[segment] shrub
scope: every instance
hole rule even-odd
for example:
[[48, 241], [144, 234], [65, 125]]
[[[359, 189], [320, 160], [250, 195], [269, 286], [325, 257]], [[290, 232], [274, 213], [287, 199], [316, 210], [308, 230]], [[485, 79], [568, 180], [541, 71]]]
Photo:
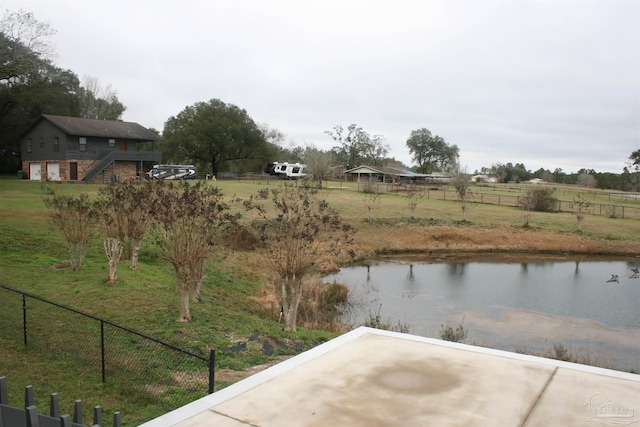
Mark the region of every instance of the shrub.
[[306, 279], [300, 304], [298, 308], [298, 315], [300, 323], [309, 328], [322, 328], [337, 331], [342, 331], [345, 327], [340, 320], [345, 311], [351, 306], [349, 289], [346, 285], [339, 283], [324, 283], [321, 277], [314, 275]]
[[392, 325], [390, 319], [383, 320], [381, 316], [381, 305], [380, 305], [375, 313], [370, 310], [368, 319], [364, 320], [363, 326], [379, 329], [392, 331], [404, 333], [408, 333], [411, 327], [406, 323], [404, 324], [399, 321], [396, 325]]
[[554, 210], [556, 208], [558, 201], [553, 195], [556, 189], [544, 187], [535, 187], [527, 190], [523, 196], [519, 200], [519, 204], [523, 209], [528, 211], [547, 212]]
[[462, 320], [455, 328], [448, 322], [444, 325], [441, 324], [439, 335], [442, 340], [450, 341], [455, 342], [463, 342], [467, 338], [468, 332], [467, 327], [464, 327], [464, 316]]
[[610, 218], [614, 219], [619, 218], [620, 214], [617, 205], [608, 205], [610, 206], [605, 206], [605, 215]]

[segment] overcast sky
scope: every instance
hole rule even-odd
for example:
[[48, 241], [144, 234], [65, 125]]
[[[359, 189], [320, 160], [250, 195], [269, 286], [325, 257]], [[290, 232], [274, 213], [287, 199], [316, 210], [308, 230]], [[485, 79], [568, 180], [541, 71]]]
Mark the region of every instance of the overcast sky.
[[382, 134], [391, 148], [389, 155], [409, 165], [413, 163], [405, 142], [413, 129], [426, 128], [459, 147], [461, 164], [471, 171], [497, 163], [523, 163], [529, 170], [562, 168], [567, 173], [584, 168], [620, 173], [632, 151], [640, 149], [640, 0], [567, 1], [461, 1], [393, 0], [389, 1], [221, 0], [184, 1], [0, 0], [1, 9], [28, 11], [55, 28], [56, 65], [111, 85], [127, 108], [122, 119], [162, 130], [167, 119], [190, 105], [216, 98], [244, 109], [257, 123], [265, 123], [285, 134], [288, 144], [330, 149], [334, 143], [324, 132], [338, 125], [358, 124], [371, 135]]

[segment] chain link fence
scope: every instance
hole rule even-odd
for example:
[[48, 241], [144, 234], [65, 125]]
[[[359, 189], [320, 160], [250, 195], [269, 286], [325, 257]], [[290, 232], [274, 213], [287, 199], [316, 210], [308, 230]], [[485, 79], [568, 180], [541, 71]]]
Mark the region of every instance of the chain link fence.
[[189, 352], [114, 323], [12, 288], [0, 285], [0, 336], [7, 339], [20, 340], [27, 346], [36, 349], [49, 357], [73, 362], [83, 370], [115, 386], [131, 399], [141, 404], [153, 403], [168, 411], [184, 405], [213, 392], [215, 353], [212, 349], [208, 357]]

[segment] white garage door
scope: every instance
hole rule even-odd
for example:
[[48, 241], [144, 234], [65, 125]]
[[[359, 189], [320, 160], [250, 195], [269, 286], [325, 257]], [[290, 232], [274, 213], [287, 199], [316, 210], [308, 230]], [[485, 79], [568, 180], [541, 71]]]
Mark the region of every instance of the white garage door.
[[48, 181], [60, 181], [60, 168], [59, 163], [47, 163], [47, 177]]
[[29, 168], [29, 178], [30, 180], [39, 181], [41, 180], [41, 164], [39, 163], [30, 163]]

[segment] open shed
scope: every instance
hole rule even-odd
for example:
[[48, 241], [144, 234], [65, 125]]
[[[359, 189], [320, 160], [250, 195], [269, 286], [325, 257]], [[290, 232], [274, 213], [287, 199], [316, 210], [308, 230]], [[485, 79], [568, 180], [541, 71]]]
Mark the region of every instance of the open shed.
[[388, 183], [395, 183], [414, 182], [418, 180], [425, 180], [429, 175], [419, 173], [402, 168], [387, 166], [370, 166], [362, 165], [344, 172], [352, 176], [357, 176], [357, 181], [362, 181], [364, 178], [369, 181]]

